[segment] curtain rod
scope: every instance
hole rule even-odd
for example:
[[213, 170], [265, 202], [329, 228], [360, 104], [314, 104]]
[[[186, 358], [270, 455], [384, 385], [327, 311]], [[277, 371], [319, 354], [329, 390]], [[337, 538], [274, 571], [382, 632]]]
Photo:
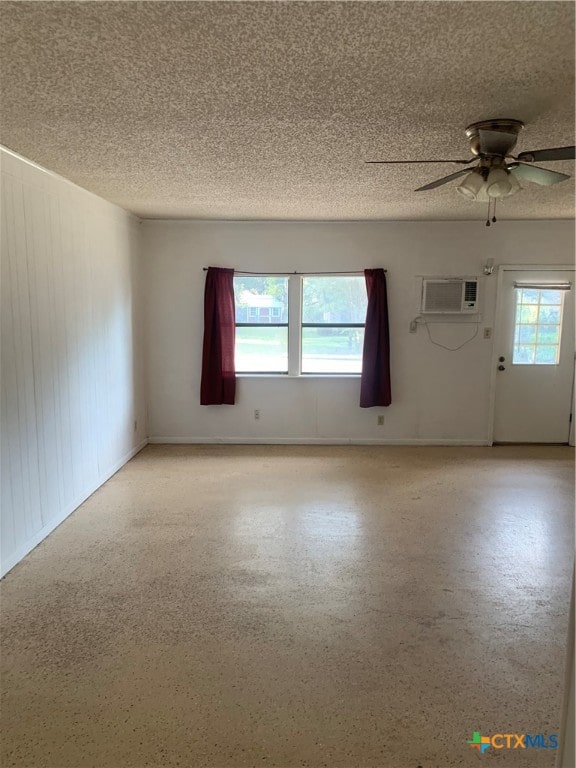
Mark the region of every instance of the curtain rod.
[[[289, 272], [255, 272], [238, 270], [234, 270], [235, 274], [262, 276], [280, 276], [303, 275], [354, 275], [362, 273], [365, 270], [342, 271], [316, 272], [301, 272], [297, 271]], [[204, 267], [202, 271], [207, 271], [209, 267]], [[387, 273], [386, 268], [383, 272]]]

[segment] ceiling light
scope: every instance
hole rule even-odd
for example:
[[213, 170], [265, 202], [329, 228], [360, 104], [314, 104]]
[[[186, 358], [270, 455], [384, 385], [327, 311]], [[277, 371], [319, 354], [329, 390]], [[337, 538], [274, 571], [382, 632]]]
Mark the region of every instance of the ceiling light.
[[478, 202], [486, 202], [496, 199], [502, 199], [512, 195], [521, 190], [521, 186], [514, 174], [507, 169], [499, 166], [491, 169], [486, 177], [487, 169], [479, 167], [471, 171], [457, 188], [460, 193], [468, 199]]
[[491, 169], [488, 175], [486, 192], [490, 198], [496, 198], [501, 199], [512, 193], [512, 185], [510, 182], [508, 173], [505, 169], [497, 167]]
[[508, 196], [510, 196], [521, 190], [522, 188], [516, 176], [513, 172], [510, 172], [508, 176], [508, 180], [511, 186], [511, 189]]
[[484, 180], [483, 183], [476, 196], [474, 199], [478, 202], [487, 202], [491, 200], [487, 192], [487, 184]]
[[484, 179], [479, 171], [474, 170], [464, 178], [464, 179], [457, 189], [461, 194], [471, 200], [476, 200], [479, 193], [484, 183]]

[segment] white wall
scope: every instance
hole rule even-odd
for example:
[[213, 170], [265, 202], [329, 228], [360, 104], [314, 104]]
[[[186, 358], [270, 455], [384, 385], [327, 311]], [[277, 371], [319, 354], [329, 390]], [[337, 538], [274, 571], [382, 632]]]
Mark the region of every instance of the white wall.
[[0, 150], [2, 185], [1, 297], [1, 503], [2, 573], [6, 572], [57, 525], [134, 453], [146, 434], [139, 292], [140, 222], [135, 217], [64, 180]]
[[[408, 324], [415, 314], [414, 275], [481, 275], [486, 258], [494, 258], [496, 263], [541, 264], [571, 264], [574, 257], [574, 230], [572, 221], [502, 221], [486, 229], [478, 208], [478, 222], [316, 223], [175, 221], [143, 221], [144, 240], [149, 406], [149, 435], [152, 441], [308, 441], [429, 442], [484, 444], [488, 441], [492, 340], [483, 339], [483, 327], [493, 327], [497, 276], [482, 277], [483, 315], [479, 335], [459, 352], [448, 352], [431, 344], [423, 327], [411, 335]], [[381, 266], [388, 269], [392, 356], [392, 405], [386, 409], [359, 409], [359, 379], [316, 379], [240, 378], [236, 406], [199, 406], [204, 275], [202, 267], [211, 265], [258, 271], [353, 270]], [[449, 346], [456, 346], [474, 332], [474, 325], [433, 325], [432, 337]], [[377, 426], [377, 414], [385, 413], [385, 426]], [[256, 423], [252, 411], [261, 410], [261, 419]]]

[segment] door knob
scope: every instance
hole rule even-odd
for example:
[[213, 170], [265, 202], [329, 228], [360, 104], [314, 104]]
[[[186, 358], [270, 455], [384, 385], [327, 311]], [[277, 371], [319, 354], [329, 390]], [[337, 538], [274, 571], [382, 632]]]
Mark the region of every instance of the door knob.
[[503, 371], [505, 370], [505, 366], [501, 365], [499, 365], [498, 368], [499, 371]]
[[504, 356], [500, 356], [499, 358], [499, 362], [501, 362], [501, 363], [505, 361], [505, 357]]

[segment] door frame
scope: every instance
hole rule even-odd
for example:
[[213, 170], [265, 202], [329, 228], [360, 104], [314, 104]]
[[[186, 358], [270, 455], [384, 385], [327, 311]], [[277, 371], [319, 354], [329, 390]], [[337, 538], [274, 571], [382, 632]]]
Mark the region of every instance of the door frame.
[[[503, 301], [502, 288], [505, 271], [541, 271], [545, 272], [562, 271], [576, 272], [575, 264], [563, 265], [555, 264], [551, 265], [539, 264], [499, 264], [497, 268], [496, 304], [494, 318], [493, 348], [491, 358], [491, 370], [489, 396], [488, 423], [488, 445], [493, 446], [495, 419], [495, 408], [497, 379], [498, 347], [502, 340]], [[572, 424], [571, 435], [573, 437], [574, 420]], [[576, 291], [576, 280], [572, 289]], [[569, 444], [574, 444], [572, 439]], [[574, 381], [572, 389], [574, 390]]]

